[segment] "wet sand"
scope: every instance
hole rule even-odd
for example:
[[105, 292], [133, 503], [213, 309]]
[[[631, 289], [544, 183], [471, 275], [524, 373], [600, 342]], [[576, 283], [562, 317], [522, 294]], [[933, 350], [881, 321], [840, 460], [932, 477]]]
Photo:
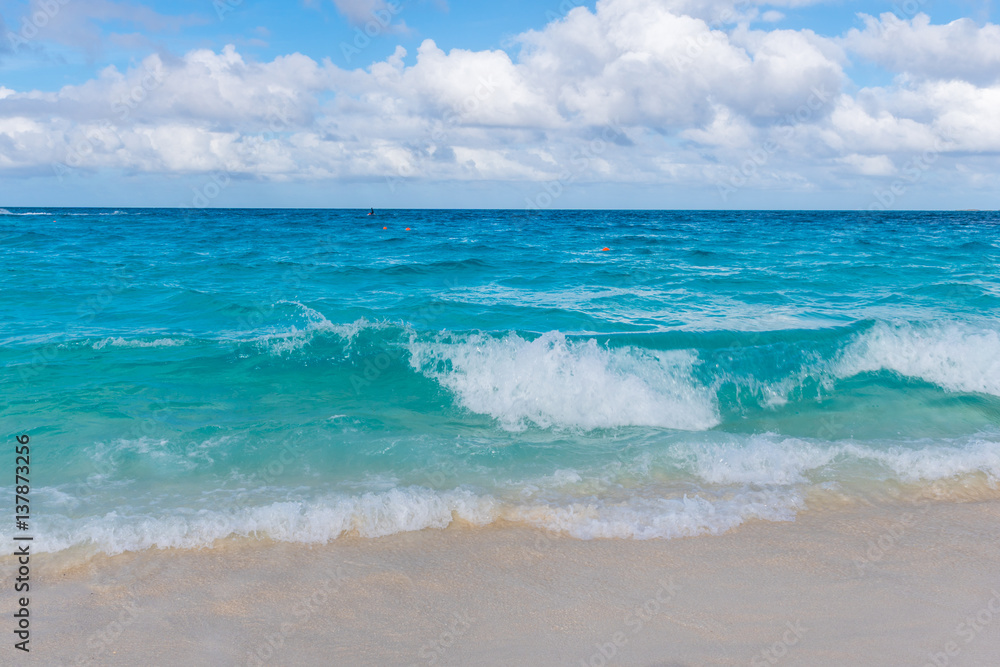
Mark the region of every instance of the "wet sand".
[[[65, 555], [32, 557], [31, 654], [12, 649], [15, 596], [11, 590], [0, 599], [7, 626], [0, 664], [201, 665], [633, 665], [664, 667], [704, 665], [1000, 665], [1000, 501], [914, 505], [864, 505], [803, 513], [792, 523], [751, 522], [723, 535], [659, 541], [575, 540], [511, 525], [421, 531], [377, 539], [343, 538], [327, 545], [309, 546], [248, 540], [229, 540], [210, 549], [153, 551], [73, 562]], [[5, 580], [10, 581], [11, 559], [4, 558]]]

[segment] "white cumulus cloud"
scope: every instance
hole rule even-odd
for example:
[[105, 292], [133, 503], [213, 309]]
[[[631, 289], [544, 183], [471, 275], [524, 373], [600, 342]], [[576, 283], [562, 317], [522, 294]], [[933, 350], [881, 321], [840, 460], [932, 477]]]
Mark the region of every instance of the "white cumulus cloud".
[[[887, 14], [835, 39], [806, 30], [759, 29], [746, 22], [726, 26], [679, 3], [650, 0], [600, 0], [594, 11], [578, 6], [540, 29], [517, 36], [514, 50], [444, 50], [427, 38], [408, 65], [404, 48], [365, 69], [345, 69], [294, 52], [263, 63], [247, 59], [231, 45], [219, 51], [198, 49], [179, 57], [153, 54], [125, 72], [110, 66], [92, 80], [55, 91], [0, 89], [0, 170], [9, 175], [51, 174], [54, 170], [121, 170], [128, 173], [225, 173], [233, 177], [291, 180], [414, 178], [442, 182], [469, 180], [583, 183], [594, 181], [703, 187], [740, 182], [764, 189], [869, 188], [869, 179], [895, 178], [915, 156], [934, 154], [934, 166], [986, 188], [998, 169], [990, 160], [1000, 149], [1000, 85], [997, 81], [997, 26], [960, 21], [935, 27], [922, 15], [906, 22]], [[857, 88], [844, 73], [850, 59], [869, 59], [898, 75], [889, 86]], [[365, 0], [340, 7], [360, 18], [382, 0]], [[962, 153], [961, 164], [948, 159]]]

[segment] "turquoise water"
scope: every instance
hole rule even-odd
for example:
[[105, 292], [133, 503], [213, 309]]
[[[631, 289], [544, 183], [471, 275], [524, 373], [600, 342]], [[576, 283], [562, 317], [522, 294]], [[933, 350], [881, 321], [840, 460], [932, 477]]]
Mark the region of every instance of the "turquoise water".
[[[32, 447], [32, 522], [42, 552], [78, 547], [110, 553], [160, 546], [200, 546], [232, 534], [319, 543], [351, 531], [369, 537], [452, 524], [484, 525], [502, 519], [580, 537], [662, 538], [724, 531], [751, 519], [788, 521], [808, 507], [865, 498], [954, 499], [996, 497], [1000, 475], [1000, 215], [988, 213], [386, 211], [294, 210], [116, 210], [0, 209], [3, 261], [0, 333], [5, 438], [28, 432]], [[6, 486], [2, 502], [13, 506], [13, 490]]]

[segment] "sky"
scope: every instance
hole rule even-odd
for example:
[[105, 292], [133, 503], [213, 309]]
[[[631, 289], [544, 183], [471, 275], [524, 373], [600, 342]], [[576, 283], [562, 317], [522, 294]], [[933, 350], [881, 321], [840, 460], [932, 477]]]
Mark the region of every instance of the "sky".
[[144, 2], [107, 0], [0, 0], [0, 207], [27, 206], [733, 209], [1000, 209], [1000, 24], [991, 0], [775, 0], [509, 0], [503, 3], [460, 0], [183, 0]]

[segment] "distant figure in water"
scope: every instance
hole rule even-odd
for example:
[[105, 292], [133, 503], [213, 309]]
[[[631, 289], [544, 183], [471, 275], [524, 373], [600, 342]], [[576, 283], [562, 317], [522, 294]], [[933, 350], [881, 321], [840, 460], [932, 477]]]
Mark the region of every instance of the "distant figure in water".
[[373, 207], [367, 215], [373, 216], [374, 214], [374, 210]]

